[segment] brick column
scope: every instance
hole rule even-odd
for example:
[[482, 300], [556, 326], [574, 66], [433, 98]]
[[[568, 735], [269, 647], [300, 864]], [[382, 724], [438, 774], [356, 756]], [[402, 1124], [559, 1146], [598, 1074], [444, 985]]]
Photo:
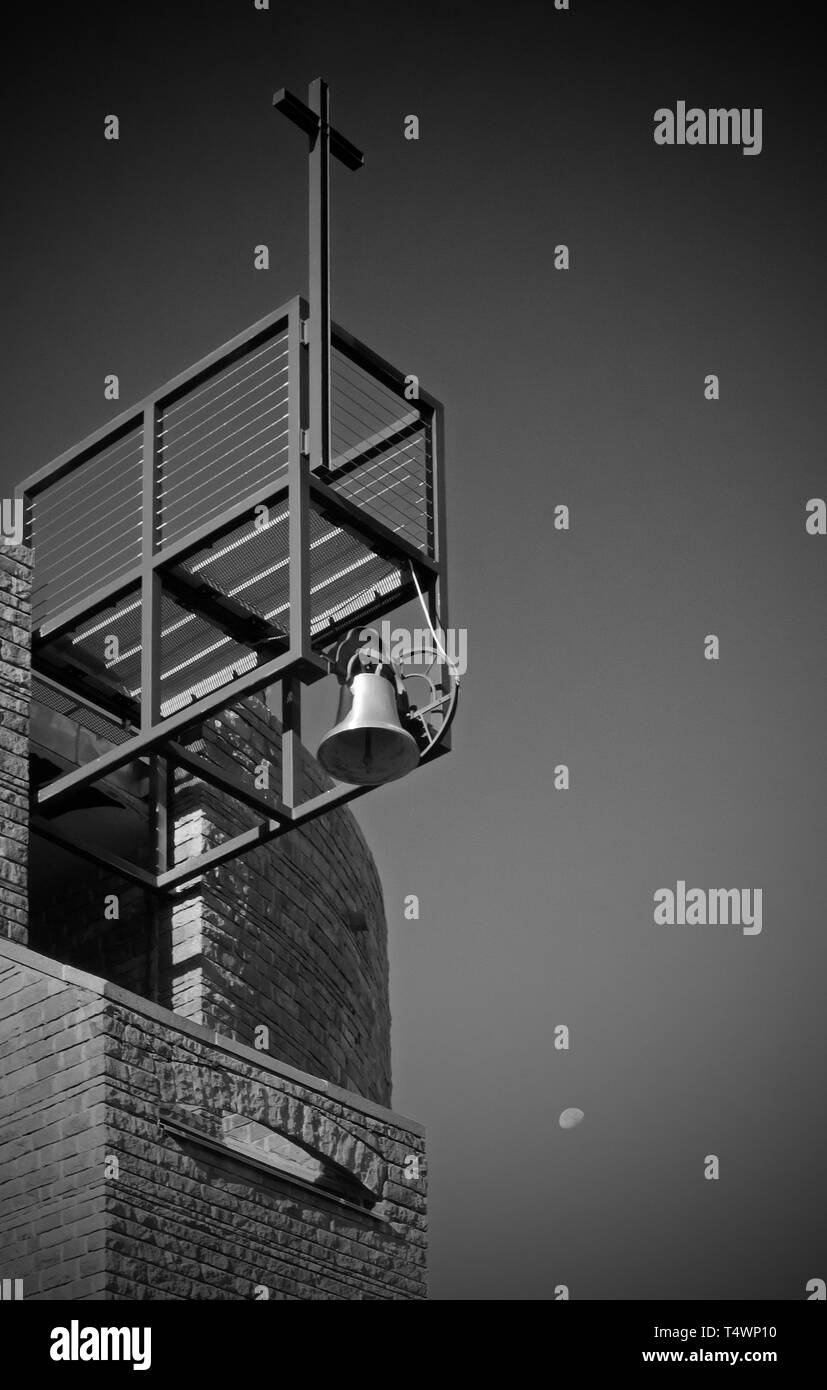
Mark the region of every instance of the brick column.
[[30, 615], [32, 552], [21, 546], [0, 544], [0, 935], [26, 945], [28, 938], [28, 906], [27, 873], [29, 817], [29, 777], [28, 744], [30, 697]]

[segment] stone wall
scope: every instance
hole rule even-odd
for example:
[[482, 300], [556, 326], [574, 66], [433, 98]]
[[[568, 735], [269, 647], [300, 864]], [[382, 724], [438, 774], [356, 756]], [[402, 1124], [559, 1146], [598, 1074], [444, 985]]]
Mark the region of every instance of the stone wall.
[[36, 962], [38, 958], [24, 949], [0, 941], [0, 1268], [4, 1277], [24, 1279], [24, 1297], [91, 1299], [104, 1297], [104, 1244], [107, 1221], [104, 1164], [106, 1142], [103, 1014], [106, 1002], [100, 994], [70, 989], [53, 971], [21, 967], [18, 952]]
[[[426, 1296], [426, 1172], [422, 1129], [391, 1112], [386, 924], [379, 875], [356, 822], [346, 808], [196, 879], [158, 913], [155, 945], [145, 893], [35, 836], [28, 847], [30, 555], [20, 548], [0, 549], [0, 1277], [22, 1281], [25, 1299], [421, 1300]], [[267, 756], [278, 784], [278, 728], [263, 700], [251, 700], [206, 731], [206, 755], [232, 759], [236, 772], [249, 777]], [[175, 795], [176, 854], [199, 853], [251, 824], [249, 810], [186, 778]], [[57, 817], [55, 828], [90, 834], [90, 815], [119, 815], [110, 807]], [[324, 789], [322, 773], [305, 754], [299, 774], [304, 797]], [[106, 899], [115, 894], [120, 913], [107, 917]], [[27, 863], [34, 910], [27, 911]]]
[[[389, 985], [386, 924], [381, 884], [370, 850], [353, 815], [345, 807], [205, 875], [199, 889], [201, 897], [202, 1021], [239, 1040], [253, 1043], [255, 1028], [264, 1022], [275, 1039], [273, 1046], [284, 1059], [387, 1105], [391, 1098]], [[273, 788], [281, 785], [279, 725], [261, 700], [254, 698], [222, 716], [220, 728], [206, 730], [208, 751], [231, 759], [236, 773], [253, 785], [256, 768], [269, 761]], [[255, 813], [200, 784], [186, 793], [198, 806], [205, 849], [256, 824]], [[302, 799], [311, 799], [328, 785], [317, 763], [302, 749], [296, 776]], [[361, 919], [359, 930], [350, 925], [353, 913]]]
[[[150, 962], [149, 903], [146, 893], [90, 863], [64, 860], [59, 881], [50, 870], [56, 852], [50, 844], [34, 842], [30, 943], [35, 949], [153, 999], [227, 1036], [252, 1045], [261, 1027], [268, 1029], [270, 1049], [286, 1061], [386, 1105], [391, 1101], [390, 1021], [387, 932], [381, 885], [372, 855], [351, 812], [342, 808], [281, 839], [196, 877], [183, 895], [157, 904], [157, 967], [154, 980]], [[256, 824], [255, 813], [192, 778], [182, 783], [174, 798], [177, 859], [195, 855]], [[223, 714], [220, 729], [206, 730], [212, 754], [217, 750], [252, 787], [256, 768], [266, 756], [273, 765], [273, 786], [279, 786], [279, 729], [262, 700], [252, 699], [235, 712]], [[301, 766], [302, 795], [308, 798], [324, 788], [321, 772], [307, 754]], [[111, 896], [117, 896], [117, 920], [106, 917]], [[137, 863], [140, 836], [136, 832], [133, 857]], [[88, 824], [74, 834], [90, 839]]]
[[[425, 1147], [420, 1127], [392, 1112], [226, 1038], [102, 981], [7, 942], [0, 944], [2, 1087], [0, 1094], [0, 1277], [24, 1279], [24, 1297], [57, 1299], [416, 1300], [426, 1297]], [[227, 1115], [278, 1142], [297, 1144], [360, 1193], [364, 1206], [294, 1180], [215, 1139]]]
[[22, 943], [27, 940], [28, 919], [26, 899], [29, 801], [28, 748], [30, 693], [30, 599], [32, 554], [22, 546], [0, 545], [0, 935]]
[[[99, 975], [249, 1045], [267, 1028], [270, 1049], [286, 1061], [386, 1105], [391, 1101], [390, 1021], [387, 934], [381, 885], [372, 855], [351, 812], [344, 807], [277, 841], [194, 878], [182, 895], [153, 904], [143, 889], [36, 836], [31, 845], [32, 881], [27, 935], [25, 907], [28, 787], [28, 552], [3, 550], [3, 658], [0, 662], [0, 792], [4, 806], [0, 882], [4, 934], [61, 961]], [[275, 792], [281, 784], [280, 727], [262, 697], [253, 697], [206, 725], [200, 750], [254, 785], [257, 768], [267, 760]], [[176, 863], [253, 827], [260, 816], [191, 776], [177, 781], [172, 804]], [[54, 827], [94, 846], [109, 820], [126, 814], [117, 808], [80, 811], [56, 818]], [[322, 792], [328, 784], [311, 754], [300, 749], [296, 779], [303, 800]], [[115, 850], [137, 864], [146, 863], [147, 828], [133, 812], [126, 820], [131, 838]]]

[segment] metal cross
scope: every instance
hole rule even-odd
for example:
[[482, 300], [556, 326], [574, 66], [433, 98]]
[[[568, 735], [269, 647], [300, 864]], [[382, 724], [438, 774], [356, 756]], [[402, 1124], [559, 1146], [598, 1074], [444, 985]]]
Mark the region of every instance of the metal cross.
[[328, 84], [320, 78], [309, 84], [307, 105], [284, 88], [274, 95], [273, 106], [309, 135], [309, 295], [310, 317], [310, 446], [311, 468], [314, 472], [330, 466], [330, 429], [331, 413], [330, 380], [331, 324], [330, 319], [330, 226], [329, 203], [330, 178], [329, 159], [331, 154], [351, 170], [357, 170], [364, 165], [364, 155], [330, 125], [330, 99]]

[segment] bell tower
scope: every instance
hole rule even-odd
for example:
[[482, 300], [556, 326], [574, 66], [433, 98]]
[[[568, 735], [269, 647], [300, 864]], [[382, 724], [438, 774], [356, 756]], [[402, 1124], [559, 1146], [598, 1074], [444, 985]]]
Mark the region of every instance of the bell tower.
[[[330, 123], [328, 88], [317, 80], [304, 103], [283, 90], [273, 101], [309, 138], [310, 198], [309, 304], [299, 296], [232, 338], [20, 485], [21, 544], [0, 549], [4, 829], [0, 855], [3, 1124], [0, 1135], [0, 1272], [34, 1298], [424, 1298], [426, 1157], [421, 1127], [391, 1111], [387, 930], [377, 868], [347, 803], [447, 753], [459, 687], [437, 631], [447, 620], [442, 406], [423, 390], [411, 400], [404, 375], [330, 319], [329, 218], [330, 156], [354, 171], [364, 158]], [[364, 625], [415, 602], [425, 614], [434, 644], [390, 656], [364, 639]], [[335, 724], [315, 748], [302, 729], [302, 691], [326, 681]]]

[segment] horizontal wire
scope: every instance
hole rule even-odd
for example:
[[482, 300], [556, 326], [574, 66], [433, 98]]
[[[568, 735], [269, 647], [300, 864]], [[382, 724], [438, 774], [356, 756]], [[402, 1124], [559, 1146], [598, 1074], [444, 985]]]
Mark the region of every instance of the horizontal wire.
[[[217, 418], [233, 406], [249, 396], [254, 395], [270, 382], [275, 381], [287, 371], [286, 367], [281, 371], [265, 377], [248, 391], [236, 395], [232, 392], [222, 393], [231, 395], [231, 400], [212, 414], [207, 416], [190, 429], [185, 431], [181, 434], [171, 437], [172, 432], [165, 429], [161, 432], [164, 439], [170, 434], [169, 443], [162, 444], [157, 451], [162, 453], [179, 447], [182, 440], [191, 434], [196, 433], [212, 420]], [[284, 383], [279, 389], [289, 390], [289, 383]], [[192, 415], [179, 423], [183, 424], [194, 417]], [[209, 406], [214, 404], [218, 397], [209, 402]], [[193, 412], [197, 414], [202, 412]]]
[[46, 495], [52, 496], [63, 488], [74, 486], [74, 476], [77, 472], [91, 470], [104, 463], [104, 473], [133, 456], [143, 452], [143, 434], [141, 428], [135, 428], [116, 443], [108, 446], [104, 443], [89, 456], [79, 461], [75, 460], [68, 465], [68, 471], [52, 483], [46, 482], [40, 492], [36, 494], [34, 500]]
[[55, 578], [71, 575], [73, 571], [101, 557], [116, 562], [121, 552], [132, 544], [137, 552], [140, 547], [140, 527], [133, 524], [125, 528], [118, 525], [108, 528], [104, 535], [113, 530], [117, 533], [110, 538], [92, 546], [88, 543], [79, 549], [65, 550], [59, 554], [50, 553], [45, 559], [42, 553], [38, 562], [40, 573], [49, 583]]
[[[424, 440], [414, 438], [406, 431], [407, 437], [401, 441], [398, 437], [403, 427], [398, 424], [384, 426], [381, 430], [374, 430], [370, 424], [360, 422], [359, 432], [356, 438], [349, 440], [334, 428], [332, 434], [334, 439], [338, 438], [344, 446], [340, 451], [345, 463], [358, 463], [358, 455], [360, 450], [378, 453], [387, 451], [403, 445], [409, 449], [424, 450]], [[342, 429], [353, 432], [353, 426], [343, 423]], [[420, 466], [424, 466], [423, 459]]]
[[[219, 438], [191, 458], [180, 461], [174, 459], [166, 462], [162, 471], [161, 484], [164, 494], [173, 493], [185, 484], [192, 477], [212, 466], [210, 462], [202, 468], [189, 473], [194, 464], [237, 436], [243, 434], [286, 403], [283, 399], [253, 418], [234, 431]], [[233, 453], [248, 441], [243, 438], [223, 455], [218, 455], [214, 462]], [[270, 424], [277, 424], [289, 418], [289, 406], [276, 420]], [[251, 434], [247, 439], [258, 438], [258, 434]]]
[[[337, 379], [348, 384], [351, 388], [357, 390], [374, 404], [391, 409], [397, 409], [400, 403], [404, 403], [404, 396], [398, 394], [385, 386], [368, 373], [362, 372], [358, 375], [353, 374], [353, 368], [346, 370], [339, 359], [332, 364], [331, 376], [333, 380]], [[368, 386], [373, 387], [374, 391], [366, 390]]]
[[[424, 472], [424, 462], [417, 453], [412, 454], [409, 450], [418, 448], [416, 442], [404, 442], [395, 444], [387, 440], [379, 457], [360, 461], [358, 456], [350, 459], [345, 458], [344, 462], [339, 464], [339, 468], [347, 468], [347, 472], [342, 479], [343, 483], [347, 478], [360, 476], [363, 470], [381, 468], [404, 451], [408, 465], [419, 473]], [[412, 472], [413, 489], [421, 489], [424, 485], [424, 479], [421, 483]], [[333, 458], [331, 467], [335, 476], [337, 459]]]
[[[216, 510], [229, 505], [244, 479], [252, 479], [247, 485], [252, 493], [268, 476], [272, 468], [273, 478], [284, 471], [286, 463], [273, 467], [274, 457], [287, 451], [287, 445], [282, 445], [271, 459], [268, 455], [239, 472], [234, 465], [222, 471], [215, 479], [207, 478], [175, 500], [174, 507], [170, 508], [170, 514], [159, 523], [159, 536], [163, 544], [169, 544], [169, 527], [178, 526], [181, 518], [199, 507], [209, 508], [204, 517]], [[271, 441], [266, 441], [255, 450], [246, 455], [240, 462], [246, 463], [264, 450], [268, 450], [278, 437]], [[190, 503], [191, 498], [197, 499]]]
[[[380, 498], [394, 485], [390, 485], [378, 491], [350, 493], [343, 493], [353, 504], [361, 508], [371, 504], [377, 505]], [[403, 508], [404, 498], [395, 496], [393, 503], [389, 502], [383, 503], [405, 524], [417, 523], [420, 519], [418, 513], [408, 511]]]
[[[261, 467], [260, 463], [240, 473], [234, 473], [236, 465], [231, 465], [212, 478], [206, 480], [175, 501], [175, 515], [172, 519], [162, 518], [159, 524], [159, 532], [172, 525], [176, 524], [181, 515], [185, 515], [194, 508], [198, 503], [179, 511], [180, 505], [190, 497], [202, 492], [204, 488], [216, 482], [218, 478], [224, 477], [227, 473], [232, 473], [233, 477], [218, 490], [224, 490], [231, 485], [237, 485], [240, 480]], [[266, 441], [256, 449], [246, 454], [240, 462], [245, 462], [264, 449], [268, 449], [278, 438], [282, 438], [288, 432], [284, 431], [270, 440]], [[282, 453], [288, 448], [287, 444], [276, 450], [276, 454]], [[283, 471], [283, 466], [279, 466], [278, 471]]]
[[[335, 390], [331, 395], [331, 417], [333, 425], [343, 432], [357, 430], [362, 438], [365, 432], [369, 434], [391, 432], [397, 428], [411, 428], [414, 422], [404, 417], [416, 414], [399, 410], [380, 414], [350, 396], [340, 396]], [[425, 427], [418, 423], [416, 427]]]
[[[401, 468], [409, 466], [409, 460], [405, 458], [392, 469], [384, 469], [380, 476], [365, 482], [365, 475], [374, 471], [379, 464], [384, 465], [386, 460], [380, 460], [373, 464], [365, 465], [362, 470], [350, 474], [341, 480], [338, 490], [352, 497], [363, 491], [375, 492], [376, 486], [383, 478], [391, 476]], [[417, 511], [422, 511], [425, 507], [426, 500], [424, 496], [417, 493], [415, 479], [411, 488], [406, 485], [411, 479], [411, 474], [406, 474], [404, 479], [396, 480], [405, 486], [403, 500]]]
[[[405, 462], [412, 468], [422, 471], [424, 461], [416, 455], [411, 456], [409, 450], [418, 448], [418, 441], [403, 441], [383, 451], [381, 456], [374, 459], [369, 459], [350, 470], [343, 480], [352, 477], [357, 477], [362, 473], [384, 468], [392, 459], [397, 458], [401, 454], [405, 455]], [[424, 484], [420, 482], [415, 482], [415, 488], [421, 488]]]
[[[167, 523], [176, 527], [163, 537], [162, 546], [167, 546], [177, 541], [190, 530], [195, 529], [201, 522], [206, 523], [212, 517], [225, 508], [227, 504], [226, 494], [205, 506], [203, 502], [194, 504], [175, 518], [174, 523]], [[194, 511], [198, 512], [198, 520], [184, 520]]]
[[[371, 434], [392, 430], [394, 426], [399, 423], [401, 416], [399, 411], [394, 412], [391, 416], [380, 416], [358, 403], [353, 401], [350, 396], [337, 400], [335, 393], [332, 398], [334, 424], [338, 411], [339, 418], [344, 413], [356, 422], [360, 431], [370, 429], [370, 422], [374, 422], [380, 428], [370, 430]], [[355, 415], [354, 410], [348, 409], [348, 404], [353, 405], [355, 410], [361, 411], [362, 415]], [[342, 422], [344, 428], [354, 428]], [[363, 417], [369, 417], [367, 422]]]
[[[344, 404], [334, 402], [333, 421], [333, 429], [337, 431], [344, 437], [345, 432], [352, 433], [357, 429], [359, 438], [353, 442], [363, 443], [377, 435], [389, 436], [392, 443], [394, 434], [404, 431], [411, 441], [424, 443], [425, 426], [422, 420], [406, 418], [404, 414], [397, 413], [391, 420], [369, 415], [365, 410], [362, 415], [357, 415]], [[416, 414], [408, 412], [408, 416]]]
[[[72, 573], [82, 566], [84, 570], [84, 576], [94, 574], [102, 568], [111, 567], [114, 573], [119, 571], [119, 560], [123, 547], [119, 541], [118, 550], [115, 554], [106, 555], [90, 568], [90, 561], [95, 559], [99, 552], [81, 558], [74, 565], [45, 572], [44, 582], [50, 586], [53, 595], [61, 593], [83, 583], [82, 578], [72, 578]], [[131, 565], [140, 553], [140, 539], [138, 535], [132, 543], [132, 556], [127, 548], [123, 563]], [[54, 581], [58, 579], [66, 581], [58, 584]]]
[[[52, 575], [56, 573], [65, 574], [93, 559], [102, 552], [110, 551], [117, 547], [122, 547], [125, 537], [128, 538], [131, 532], [140, 531], [140, 513], [137, 520], [129, 524], [129, 517], [125, 518], [99, 534], [104, 535], [114, 530], [120, 532], [113, 539], [101, 545], [86, 545], [73, 564], [67, 564], [68, 560], [78, 553], [78, 547], [56, 553], [51, 552], [45, 556], [41, 553], [38, 563], [42, 574]], [[35, 539], [35, 547], [39, 543]]]
[[[379, 495], [381, 481], [409, 463], [405, 458], [401, 463], [371, 478], [366, 478], [367, 469], [349, 474], [336, 485], [336, 490], [349, 497], [353, 498], [364, 492]], [[397, 479], [397, 484], [401, 489], [398, 499], [415, 513], [427, 514], [424, 495], [416, 487], [416, 482], [409, 473], [402, 478]]]
[[[283, 431], [248, 452], [213, 476], [208, 477], [173, 500], [169, 509], [177, 513], [181, 504], [189, 498], [203, 492], [205, 488], [212, 486], [217, 491], [222, 491], [261, 467], [267, 460], [260, 461], [249, 468], [239, 472], [239, 467], [262, 451], [271, 447], [277, 440], [285, 437], [289, 431]], [[274, 451], [276, 456], [287, 451], [288, 445], [284, 444]], [[163, 516], [158, 526], [163, 527], [169, 523]], [[286, 464], [278, 465], [278, 472], [282, 471]], [[227, 478], [227, 481], [215, 486], [219, 480]], [[168, 509], [164, 504], [164, 512]], [[207, 471], [203, 469], [198, 472]]]
[[[207, 470], [212, 468], [223, 459], [229, 457], [266, 431], [276, 425], [289, 418], [289, 411], [284, 413], [274, 421], [269, 423], [261, 430], [241, 440], [235, 445], [224, 453], [217, 456], [209, 462], [179, 481], [168, 483], [165, 478], [163, 483], [161, 503], [162, 508], [165, 506], [168, 496], [174, 493], [191, 481], [195, 477]], [[187, 466], [188, 469], [200, 458], [211, 452], [216, 445], [212, 445], [208, 450], [188, 461]], [[265, 412], [254, 421], [249, 424], [256, 424], [261, 419], [268, 415], [280, 407], [276, 406]], [[236, 434], [242, 434], [250, 426], [245, 426], [240, 430], [233, 432]], [[287, 429], [277, 436], [277, 438], [282, 437], [288, 434]], [[226, 442], [226, 440], [217, 441], [217, 447]]]
[[[186, 517], [194, 511], [198, 511], [199, 521], [186, 521], [182, 524], [181, 519], [177, 518], [174, 524], [181, 529], [172, 532], [164, 537], [163, 545], [168, 545], [180, 539], [189, 529], [193, 529], [200, 521], [202, 517], [204, 522], [209, 521], [210, 517], [223, 510], [227, 504], [226, 495], [217, 499], [202, 510], [202, 504], [197, 503], [190, 507], [186, 511], [181, 513], [181, 518]], [[194, 568], [191, 572], [195, 573]]]
[[[185, 446], [178, 453], [178, 445], [172, 446], [175, 451], [170, 458], [162, 460], [164, 479], [171, 478], [208, 453], [217, 446], [255, 424], [258, 420], [289, 401], [289, 394], [285, 394], [280, 388], [252, 402], [236, 415], [231, 417], [203, 435], [199, 436], [190, 444]], [[269, 410], [263, 411], [233, 432], [225, 433], [227, 427], [251, 411], [255, 411], [264, 401], [274, 397], [281, 397]], [[190, 459], [185, 459], [184, 455], [191, 449], [199, 446], [214, 435], [219, 435], [218, 439]], [[289, 414], [289, 407], [284, 416]]]
[[[332, 436], [342, 442], [341, 455], [344, 463], [359, 463], [359, 452], [370, 448], [372, 453], [376, 453], [402, 447], [417, 450], [416, 455], [411, 455], [411, 465], [416, 458], [423, 469], [426, 463], [423, 456], [426, 441], [417, 434], [415, 439], [406, 430], [406, 438], [398, 439], [402, 429], [386, 425], [381, 431], [373, 430], [370, 424], [360, 424], [359, 435], [351, 439], [336, 430], [332, 431]], [[341, 428], [353, 433], [353, 425], [345, 423]]]
[[376, 520], [396, 531], [405, 531], [413, 537], [422, 529], [416, 519], [408, 516], [386, 499], [383, 503], [384, 510], [379, 507], [371, 507], [369, 498], [367, 501], [354, 501], [354, 505], [374, 516]]
[[[97, 581], [86, 584], [74, 580], [67, 584], [54, 588], [49, 585], [49, 591], [44, 595], [43, 604], [52, 613], [59, 611], [59, 606], [69, 606], [69, 602], [60, 596], [70, 594], [72, 603], [80, 601], [87, 592], [97, 586]], [[110, 577], [115, 578], [126, 568], [130, 568], [133, 561], [126, 557], [125, 562], [120, 568], [113, 566], [109, 569]], [[95, 566], [87, 572], [90, 577], [102, 568], [109, 568], [111, 562], [107, 560]]]
[[[100, 453], [78, 465], [56, 483], [46, 486], [30, 504], [33, 510], [40, 515], [41, 522], [63, 504], [57, 494], [66, 489], [74, 490], [78, 483], [77, 473], [81, 470], [94, 470], [106, 465], [98, 474], [84, 478], [84, 485], [98, 489], [101, 481], [113, 468], [122, 465], [129, 459], [143, 454], [143, 441], [140, 429], [132, 431], [116, 445], [102, 449]], [[265, 345], [261, 352], [247, 357], [233, 369], [217, 376], [198, 391], [190, 394], [176, 406], [164, 410], [165, 419], [201, 394], [226, 380], [272, 348], [288, 341], [284, 334], [280, 339], [273, 340]], [[282, 359], [287, 355], [286, 351], [279, 354], [261, 367], [260, 371]], [[171, 428], [177, 428], [199, 411], [194, 411]], [[233, 390], [256, 373], [251, 374], [227, 390]], [[212, 397], [212, 403], [219, 399], [221, 395]]]
[[257, 352], [246, 353], [232, 368], [222, 368], [219, 364], [213, 375], [200, 387], [186, 392], [176, 404], [164, 408], [164, 417], [170, 416], [189, 405], [200, 396], [211, 389], [217, 384], [221, 384], [259, 358], [273, 347], [288, 343], [287, 333], [282, 333], [276, 338], [268, 339]]
[[348, 495], [353, 504], [361, 509], [369, 511], [376, 516], [378, 520], [386, 522], [389, 516], [399, 518], [399, 524], [395, 529], [410, 528], [411, 534], [423, 529], [423, 520], [421, 516], [404, 511], [401, 506], [390, 501], [385, 495], [395, 485], [390, 485], [380, 493], [370, 493], [360, 500], [357, 496]]
[[[167, 412], [162, 413], [160, 422], [163, 435], [176, 433], [184, 425], [201, 414], [226, 396], [235, 394], [238, 388], [267, 370], [289, 354], [283, 353], [267, 361], [246, 376], [235, 382], [225, 390], [210, 396], [203, 404], [179, 419], [171, 422], [167, 422]], [[273, 375], [282, 375], [289, 369], [285, 367]], [[213, 385], [220, 385], [221, 381], [216, 381]], [[254, 386], [251, 390], [258, 389]]]
[[[136, 484], [134, 480], [110, 496], [105, 497], [90, 509], [84, 509], [85, 505], [83, 501], [79, 502], [76, 507], [61, 515], [61, 520], [81, 508], [84, 521], [88, 522], [102, 508], [112, 509], [112, 503], [125, 492], [131, 493], [131, 506], [136, 504], [140, 508], [142, 497], [141, 481], [139, 477]], [[36, 514], [32, 521], [32, 533], [47, 532], [50, 544], [65, 531], [70, 531], [77, 535], [78, 531], [78, 523], [70, 521], [66, 526], [54, 527], [54, 523], [48, 522]], [[129, 499], [114, 509], [119, 510], [130, 504]]]
[[[115, 467], [122, 468], [125, 462], [133, 457], [139, 460], [135, 465], [136, 476], [139, 476], [143, 451], [143, 443], [141, 439], [137, 448], [130, 451], [130, 453], [112, 462], [97, 476], [85, 476], [80, 480], [77, 475], [100, 460], [89, 460], [79, 465], [63, 480], [46, 488], [32, 499], [32, 508], [48, 515], [65, 506], [66, 498], [61, 499], [54, 497], [54, 488], [65, 485], [73, 490], [79, 486], [97, 489], [106, 475]], [[49, 497], [49, 505], [45, 506], [42, 501], [44, 497]]]
[[[340, 480], [334, 479], [332, 485], [337, 492], [353, 501], [363, 496], [377, 498], [381, 495], [383, 480], [391, 477], [407, 464], [407, 460], [403, 460], [399, 465], [368, 478], [362, 474], [353, 473]], [[411, 474], [404, 474], [395, 478], [396, 497], [401, 510], [412, 517], [424, 517], [428, 514], [422, 494], [411, 486]]]
[[[422, 484], [418, 484], [407, 474], [391, 482], [384, 488], [377, 491], [374, 484], [381, 479], [372, 480], [370, 483], [364, 480], [364, 474], [360, 472], [356, 491], [356, 495], [364, 494], [366, 503], [372, 502], [376, 505], [386, 506], [390, 510], [401, 516], [405, 515], [399, 506], [394, 506], [387, 497], [381, 504], [379, 500], [384, 494], [394, 490], [394, 497], [396, 502], [405, 504], [404, 492], [409, 492], [414, 496], [415, 501], [407, 505], [419, 505], [421, 499], [417, 497], [411, 488], [405, 488], [404, 486], [406, 482], [413, 482], [414, 487], [418, 486], [421, 488]], [[377, 557], [373, 552], [369, 552], [364, 556], [359, 558], [351, 564], [340, 569], [313, 586], [313, 594], [318, 593], [327, 588], [346, 578], [372, 561], [381, 563], [380, 557]], [[225, 646], [231, 639], [227, 638], [225, 639], [220, 639], [206, 648], [202, 648], [187, 658], [185, 662], [181, 663], [163, 677], [165, 680], [170, 677], [180, 673], [180, 671], [199, 662], [207, 659], [223, 646]], [[257, 571], [255, 575], [249, 576], [244, 579], [241, 584], [234, 586], [231, 591], [233, 595], [241, 593], [246, 589], [253, 587], [274, 572], [289, 563], [289, 559], [280, 561], [262, 571]], [[210, 555], [200, 562], [198, 568], [205, 568], [219, 560], [232, 549], [248, 540], [254, 538], [245, 536], [236, 541], [233, 547], [228, 547], [218, 555]], [[343, 534], [340, 528], [335, 528], [335, 530], [326, 532], [324, 536], [318, 538], [312, 544], [312, 548], [317, 548], [321, 545], [326, 543], [337, 535]], [[362, 597], [358, 595], [350, 598], [344, 598], [338, 603], [334, 607], [331, 611], [338, 611], [349, 606], [358, 606], [358, 600]], [[411, 467], [413, 462], [407, 454], [404, 447], [394, 451], [391, 457], [395, 457], [399, 454], [404, 455], [404, 461], [399, 463], [394, 471], [397, 471], [407, 465]], [[123, 610], [119, 613], [115, 613], [111, 615], [113, 622], [118, 622], [127, 616], [127, 612], [132, 610], [139, 605], [135, 604], [130, 604], [128, 610]], [[170, 629], [165, 629], [164, 632], [176, 630], [187, 624], [190, 619], [190, 615], [187, 615], [172, 625]], [[366, 470], [369, 472], [374, 472], [378, 469], [386, 465], [388, 460], [386, 458], [378, 460]], [[274, 441], [268, 441], [246, 455], [244, 461], [252, 457]], [[267, 614], [268, 618], [272, 616], [277, 612], [283, 612], [290, 604], [282, 604], [278, 608]], [[269, 526], [275, 526], [281, 523], [287, 517], [285, 512], [279, 517], [274, 520]], [[209, 677], [205, 677], [199, 684], [202, 686], [206, 683], [214, 683], [216, 679], [215, 674]], [[225, 476], [229, 472], [231, 472], [234, 465], [230, 465], [228, 468], [223, 470], [219, 477]], [[202, 490], [206, 483], [196, 488], [190, 493], [185, 495], [190, 496]], [[386, 588], [390, 582], [390, 577], [380, 581], [381, 587]], [[182, 699], [185, 704], [187, 696], [175, 696], [171, 698], [175, 701]], [[251, 472], [255, 471], [255, 467], [240, 475], [241, 479], [246, 476]], [[220, 457], [228, 457], [236, 450], [232, 449]], [[170, 523], [161, 521], [160, 527], [169, 526]], [[398, 571], [397, 577], [392, 587], [398, 587]], [[239, 479], [238, 477], [233, 480], [233, 484], [237, 485]], [[190, 512], [198, 504], [193, 504], [193, 507], [186, 509]], [[278, 439], [288, 432], [286, 430], [282, 435], [276, 437]], [[319, 619], [314, 617], [314, 623], [318, 623]], [[380, 421], [384, 429], [388, 426]], [[396, 490], [400, 488], [404, 488], [402, 493]], [[396, 531], [402, 529], [401, 527], [395, 527]], [[121, 660], [127, 659], [125, 653]], [[281, 466], [280, 471], [282, 471], [286, 464]], [[357, 482], [357, 478], [353, 477], [353, 482]], [[405, 517], [407, 523], [411, 518]], [[259, 437], [256, 433], [252, 438]], [[278, 452], [282, 452], [286, 445]], [[136, 653], [140, 648], [135, 649]], [[221, 461], [216, 459], [214, 462]], [[236, 431], [237, 434], [242, 431]], [[63, 592], [62, 589], [57, 592]], [[411, 444], [406, 447], [410, 448]], [[99, 564], [96, 568], [100, 568]]]

